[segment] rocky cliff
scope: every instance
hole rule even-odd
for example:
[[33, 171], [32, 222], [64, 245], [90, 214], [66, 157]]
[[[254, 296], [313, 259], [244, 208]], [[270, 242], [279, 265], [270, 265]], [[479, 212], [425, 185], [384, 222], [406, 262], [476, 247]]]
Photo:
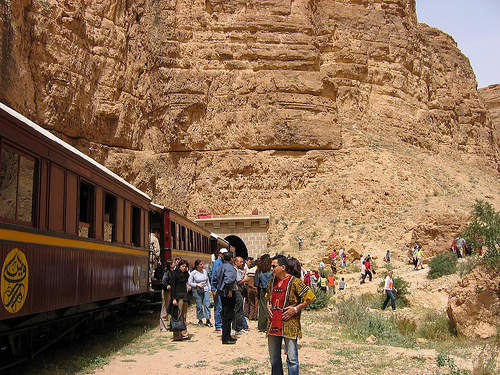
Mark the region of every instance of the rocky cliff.
[[[421, 223], [444, 218], [461, 226], [475, 198], [487, 199], [500, 208], [497, 134], [482, 98], [478, 95], [474, 73], [466, 57], [458, 49], [451, 36], [417, 21], [414, 0], [98, 0], [1, 1], [0, 100], [83, 150], [155, 198], [159, 202], [193, 218], [197, 211], [210, 211], [216, 214], [244, 213], [256, 208], [271, 215], [270, 244], [273, 250], [292, 251], [297, 235], [303, 237], [306, 249], [325, 249], [334, 237], [350, 237], [378, 251], [401, 249]], [[443, 247], [449, 238], [425, 237], [428, 246]]]

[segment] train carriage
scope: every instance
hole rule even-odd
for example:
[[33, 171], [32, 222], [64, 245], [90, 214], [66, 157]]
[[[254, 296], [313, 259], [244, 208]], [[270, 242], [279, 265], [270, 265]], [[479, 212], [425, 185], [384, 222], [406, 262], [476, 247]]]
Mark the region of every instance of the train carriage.
[[[156, 206], [154, 210], [150, 213], [152, 231], [157, 231], [160, 233], [161, 261], [162, 265], [168, 260], [172, 260], [176, 258], [181, 258], [188, 261], [190, 268], [193, 268], [196, 259], [201, 259], [208, 270], [212, 259], [212, 254], [217, 254], [219, 249], [223, 247], [230, 249], [230, 244], [224, 239], [200, 226], [173, 210], [162, 206]], [[159, 288], [162, 271], [161, 267], [156, 273], [156, 282], [152, 283], [155, 289]]]
[[156, 231], [160, 233], [161, 265], [167, 260], [179, 257], [188, 260], [191, 268], [199, 257], [208, 268], [213, 254], [223, 247], [230, 248], [228, 242], [172, 210], [152, 203], [150, 197], [98, 163], [0, 102], [0, 267], [0, 298], [0, 370], [31, 357], [63, 337], [77, 336], [80, 330], [89, 331], [108, 317], [139, 307], [147, 298], [151, 300], [159, 293], [151, 293], [151, 285], [160, 288], [162, 268], [157, 266], [154, 274], [151, 261], [150, 234]]
[[[148, 292], [149, 214], [151, 198], [99, 164], [11, 109], [0, 103], [0, 264], [1, 268], [0, 349], [6, 348], [5, 340], [12, 341], [13, 333], [30, 336], [30, 331], [21, 327], [64, 318], [76, 312], [99, 310], [108, 305], [116, 305], [125, 297]], [[24, 349], [13, 347], [14, 355]]]
[[[5, 309], [0, 310], [0, 319], [34, 313], [46, 310], [139, 293], [147, 291], [148, 241], [148, 214], [150, 198], [114, 174], [44, 130], [2, 105], [1, 109], [0, 148], [1, 175], [0, 184], [0, 233], [1, 259], [5, 259], [2, 271], [2, 299]], [[24, 287], [14, 287], [16, 277], [9, 277], [13, 269], [22, 270]], [[10, 294], [12, 287], [20, 293], [16, 296]]]

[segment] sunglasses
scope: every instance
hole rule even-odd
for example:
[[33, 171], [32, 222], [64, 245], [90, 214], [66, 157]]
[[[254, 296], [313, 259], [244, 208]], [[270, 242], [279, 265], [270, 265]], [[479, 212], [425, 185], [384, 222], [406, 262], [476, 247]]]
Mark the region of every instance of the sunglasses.
[[271, 268], [274, 268], [279, 266], [281, 265], [271, 265]]

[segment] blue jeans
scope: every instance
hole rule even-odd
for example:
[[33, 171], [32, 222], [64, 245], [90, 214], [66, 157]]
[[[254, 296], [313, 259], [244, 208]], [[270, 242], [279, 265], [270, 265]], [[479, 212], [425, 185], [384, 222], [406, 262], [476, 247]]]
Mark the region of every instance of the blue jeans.
[[298, 356], [297, 339], [292, 339], [280, 336], [268, 335], [268, 347], [270, 359], [272, 370], [271, 375], [283, 375], [283, 368], [281, 356], [281, 348], [282, 340], [284, 340], [287, 357], [288, 375], [299, 375], [299, 365]]
[[215, 325], [215, 329], [222, 329], [222, 307], [220, 298], [221, 297], [216, 294], [214, 297], [214, 313]]
[[209, 291], [205, 291], [201, 292], [193, 291], [193, 295], [195, 299], [196, 303], [197, 313], [197, 318], [198, 320], [202, 320], [203, 318], [208, 319], [210, 319], [210, 295]]
[[391, 301], [391, 305], [393, 310], [397, 310], [396, 309], [395, 297], [392, 290], [386, 290], [386, 298], [382, 306], [383, 311], [386, 307], [389, 301], [389, 298]]

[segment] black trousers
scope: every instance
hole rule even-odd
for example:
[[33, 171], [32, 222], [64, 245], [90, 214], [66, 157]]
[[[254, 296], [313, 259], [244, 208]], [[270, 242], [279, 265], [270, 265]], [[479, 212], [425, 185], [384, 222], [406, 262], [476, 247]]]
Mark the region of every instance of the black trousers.
[[235, 306], [235, 296], [229, 297], [225, 297], [221, 296], [222, 312], [222, 341], [225, 342], [232, 340], [231, 333], [231, 324], [234, 318]]

